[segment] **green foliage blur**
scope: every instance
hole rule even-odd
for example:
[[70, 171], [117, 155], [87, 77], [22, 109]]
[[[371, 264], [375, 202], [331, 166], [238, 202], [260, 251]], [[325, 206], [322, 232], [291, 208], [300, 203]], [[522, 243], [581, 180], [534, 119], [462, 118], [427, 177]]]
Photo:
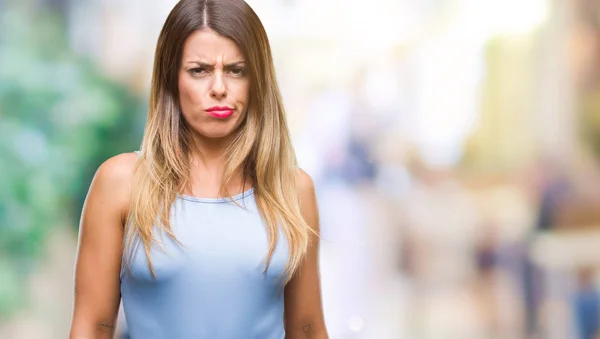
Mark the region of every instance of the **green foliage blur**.
[[63, 14], [48, 8], [27, 6], [15, 1], [4, 5], [0, 13], [0, 319], [5, 319], [27, 304], [26, 278], [36, 264], [40, 264], [44, 251], [44, 241], [56, 227], [70, 227], [76, 233], [82, 205], [92, 177], [101, 162], [113, 155], [138, 149], [145, 116], [145, 103], [125, 87], [110, 80], [101, 74], [91, 62], [69, 50]]

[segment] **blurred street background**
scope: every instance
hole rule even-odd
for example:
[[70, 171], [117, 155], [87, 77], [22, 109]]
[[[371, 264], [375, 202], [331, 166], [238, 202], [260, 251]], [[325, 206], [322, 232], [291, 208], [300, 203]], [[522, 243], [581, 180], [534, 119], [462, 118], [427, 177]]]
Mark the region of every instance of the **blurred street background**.
[[[248, 0], [267, 29], [300, 165], [315, 179], [321, 216], [322, 237], [321, 268], [326, 319], [331, 339], [600, 339], [600, 18], [600, 0]], [[99, 164], [115, 154], [138, 150], [144, 126], [154, 51], [158, 33], [175, 0], [0, 0], [0, 339], [67, 338], [71, 316], [74, 262], [80, 210], [92, 177]], [[126, 338], [126, 325], [121, 317], [120, 336]]]

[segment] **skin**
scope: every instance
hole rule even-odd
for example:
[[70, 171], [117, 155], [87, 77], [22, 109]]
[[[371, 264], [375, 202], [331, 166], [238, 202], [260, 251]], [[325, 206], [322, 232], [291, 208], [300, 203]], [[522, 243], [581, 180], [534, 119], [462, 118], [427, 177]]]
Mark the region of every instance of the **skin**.
[[[297, 273], [286, 286], [284, 298], [285, 302], [285, 317], [286, 339], [327, 339], [328, 337], [325, 325], [322, 306], [318, 259], [319, 247], [319, 238], [313, 234], [306, 259]], [[299, 169], [296, 178], [296, 184], [300, 195], [302, 216], [309, 226], [319, 233], [319, 217], [313, 181], [308, 174]]]
[[[183, 116], [194, 132], [194, 140], [199, 151], [193, 158], [191, 192], [183, 192], [202, 197], [219, 197], [219, 185], [224, 164], [220, 156], [231, 138], [232, 134], [243, 121], [247, 107], [250, 88], [250, 82], [246, 74], [243, 56], [235, 42], [204, 29], [192, 34], [185, 43], [179, 77], [180, 102]], [[92, 181], [82, 212], [75, 272], [75, 301], [70, 335], [70, 339], [90, 339], [113, 338], [120, 299], [120, 282], [119, 278], [122, 252], [123, 230], [130, 203], [130, 186], [137, 157], [136, 153], [126, 153], [110, 158], [99, 167]], [[318, 238], [314, 235], [306, 259], [296, 275], [285, 288], [285, 315], [286, 339], [327, 339], [322, 307], [318, 262]], [[302, 214], [308, 224], [315, 230], [319, 231], [318, 214], [313, 181], [304, 171], [298, 170], [296, 181], [300, 197]], [[227, 106], [234, 109], [234, 114], [226, 119], [218, 119], [209, 115], [206, 109], [214, 106]], [[243, 179], [239, 176], [230, 183], [230, 192], [234, 195], [245, 190]]]
[[75, 292], [74, 309], [70, 335], [70, 339], [96, 339], [113, 338], [115, 323], [120, 301], [120, 284], [119, 277], [121, 261], [123, 233], [123, 226], [129, 204], [129, 188], [137, 155], [133, 153], [117, 155], [108, 160], [99, 167], [91, 184], [82, 212], [80, 226], [78, 250], [75, 269]]

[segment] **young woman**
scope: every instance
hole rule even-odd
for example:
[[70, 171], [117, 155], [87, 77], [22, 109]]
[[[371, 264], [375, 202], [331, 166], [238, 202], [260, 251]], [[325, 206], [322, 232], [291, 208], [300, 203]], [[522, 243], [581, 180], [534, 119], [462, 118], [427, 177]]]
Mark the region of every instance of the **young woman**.
[[290, 139], [267, 36], [259, 18], [243, 0], [181, 0], [167, 18], [157, 44], [148, 119], [140, 152], [117, 155], [100, 166], [91, 185], [82, 213], [76, 269], [75, 299], [71, 333], [71, 339], [111, 338], [121, 298], [130, 335], [134, 339], [172, 338], [243, 339], [266, 339], [327, 338], [322, 309], [318, 268], [318, 216], [312, 179], [298, 168]]

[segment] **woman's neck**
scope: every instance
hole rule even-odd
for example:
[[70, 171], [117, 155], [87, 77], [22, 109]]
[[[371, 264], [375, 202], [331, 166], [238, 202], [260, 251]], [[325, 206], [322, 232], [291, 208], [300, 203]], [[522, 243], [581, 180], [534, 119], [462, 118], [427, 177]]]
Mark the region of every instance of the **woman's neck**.
[[[222, 181], [226, 163], [225, 155], [225, 151], [231, 142], [232, 138], [221, 138], [217, 139], [199, 138], [195, 138], [195, 144], [196, 148], [191, 155], [190, 192], [186, 192], [189, 194], [206, 197], [215, 197], [221, 195], [220, 186]], [[234, 195], [251, 187], [251, 183], [245, 182], [242, 169], [238, 169], [227, 185], [227, 190]]]

